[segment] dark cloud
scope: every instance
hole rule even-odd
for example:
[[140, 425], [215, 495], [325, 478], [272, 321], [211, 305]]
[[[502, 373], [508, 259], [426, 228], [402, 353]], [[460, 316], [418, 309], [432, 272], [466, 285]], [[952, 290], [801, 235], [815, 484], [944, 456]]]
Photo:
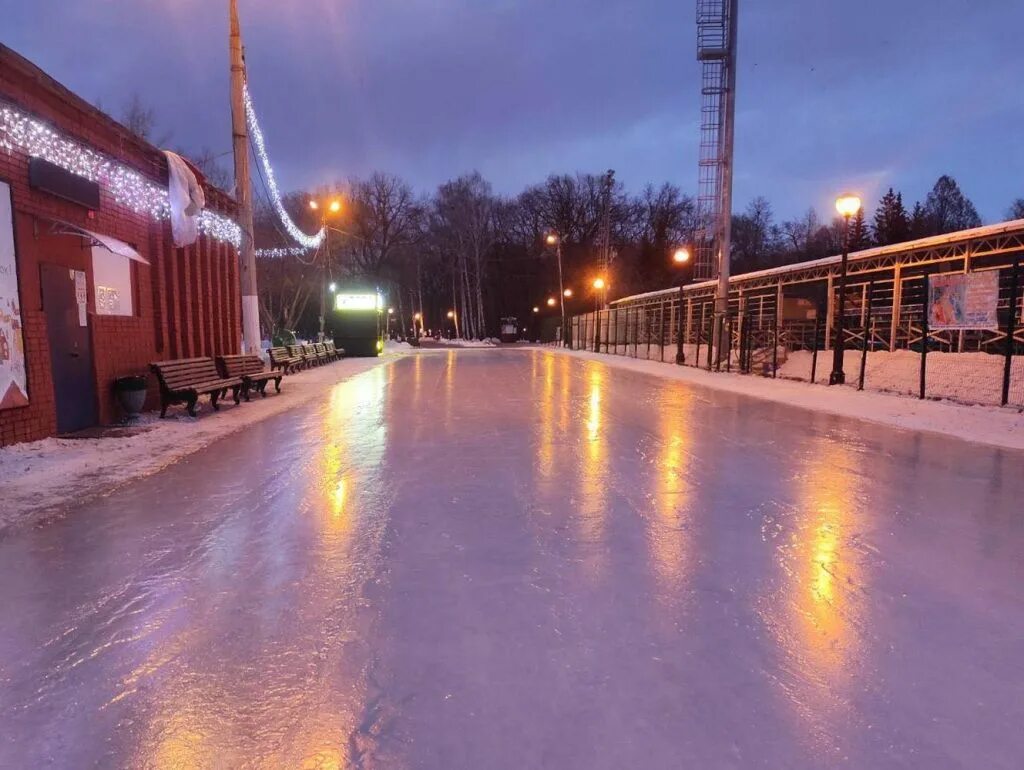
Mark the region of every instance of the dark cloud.
[[[283, 185], [297, 187], [382, 169], [402, 174], [423, 191], [461, 172], [477, 168], [503, 192], [513, 192], [551, 172], [614, 168], [631, 189], [666, 178], [692, 191], [696, 177], [696, 122], [699, 104], [693, 4], [674, 0], [303, 0], [241, 0], [252, 88]], [[1024, 21], [1024, 6], [1013, 0], [865, 0], [858, 4], [788, 0], [742, 1], [736, 205], [764, 193], [782, 216], [795, 214], [811, 204], [824, 211], [836, 190], [857, 187], [872, 199], [888, 184], [903, 189], [908, 200], [922, 197], [939, 173], [952, 173], [988, 219], [1000, 218], [1011, 199], [1024, 193], [1015, 173], [1024, 157], [1018, 138], [1024, 107], [1016, 96], [1022, 68], [1016, 32]], [[228, 150], [226, 0], [0, 0], [5, 42], [79, 93], [116, 113], [135, 90], [156, 107], [161, 124], [180, 146]]]

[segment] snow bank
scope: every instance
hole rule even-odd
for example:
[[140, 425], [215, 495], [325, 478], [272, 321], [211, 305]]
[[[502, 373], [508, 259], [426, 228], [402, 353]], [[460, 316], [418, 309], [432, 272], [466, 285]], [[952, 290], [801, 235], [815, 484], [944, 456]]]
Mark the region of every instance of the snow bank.
[[[556, 353], [604, 363], [611, 366], [821, 412], [912, 430], [933, 432], [969, 441], [1018, 450], [1024, 449], [1024, 416], [1020, 410], [987, 406], [970, 406], [948, 401], [919, 400], [889, 393], [858, 391], [853, 387], [825, 387], [807, 382], [735, 374], [713, 373], [692, 367], [589, 352], [551, 348]], [[818, 374], [827, 378], [830, 362], [819, 352]], [[846, 368], [849, 379], [858, 370], [850, 361]], [[878, 367], [883, 371], [884, 356], [880, 356]], [[929, 366], [938, 355], [929, 357]], [[792, 364], [792, 371], [797, 371], [797, 364]], [[810, 368], [808, 355], [807, 374]], [[666, 349], [666, 361], [670, 360]]]
[[124, 431], [125, 435], [92, 439], [48, 439], [0, 448], [0, 532], [15, 523], [30, 522], [67, 501], [104, 493], [125, 482], [151, 474], [220, 438], [314, 399], [326, 397], [326, 391], [334, 384], [400, 356], [396, 353], [379, 358], [347, 359], [285, 377], [280, 395], [270, 390], [270, 395], [236, 406], [229, 402], [218, 412], [212, 412], [207, 398], [201, 399], [199, 418], [189, 418], [181, 407], [172, 407], [167, 419], [161, 420], [154, 414], [144, 415], [140, 423]]
[[[1001, 403], [1004, 357], [979, 352], [963, 353], [936, 353], [927, 355], [926, 394], [929, 398], [944, 398], [970, 404], [997, 405]], [[920, 355], [910, 350], [869, 352], [865, 367], [865, 389], [886, 392], [915, 395], [919, 394]], [[797, 351], [790, 354], [779, 370], [780, 377], [810, 381], [812, 354], [808, 351]], [[1011, 369], [1011, 393], [1016, 403], [1024, 403], [1024, 357], [1015, 357]], [[858, 380], [862, 353], [856, 350], [847, 352], [844, 358], [844, 371], [848, 382], [855, 384]], [[828, 382], [832, 361], [832, 351], [821, 351], [818, 355], [818, 364], [815, 378], [817, 382]]]

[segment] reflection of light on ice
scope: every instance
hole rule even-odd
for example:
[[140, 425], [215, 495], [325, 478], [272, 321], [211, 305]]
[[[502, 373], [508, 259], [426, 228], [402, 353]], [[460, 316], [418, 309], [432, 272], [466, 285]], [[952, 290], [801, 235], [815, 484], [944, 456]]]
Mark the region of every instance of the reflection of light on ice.
[[606, 516], [608, 475], [606, 438], [602, 430], [602, 408], [605, 385], [602, 367], [592, 363], [588, 365], [587, 417], [582, 435], [586, 451], [579, 457], [581, 489], [578, 508], [581, 528], [581, 542], [588, 550], [586, 560], [594, 571], [600, 569]]

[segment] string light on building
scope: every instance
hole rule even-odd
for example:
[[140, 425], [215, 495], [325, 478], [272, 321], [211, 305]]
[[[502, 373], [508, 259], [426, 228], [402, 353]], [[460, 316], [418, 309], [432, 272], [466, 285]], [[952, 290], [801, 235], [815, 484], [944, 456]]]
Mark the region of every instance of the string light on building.
[[256, 250], [256, 256], [259, 258], [280, 258], [300, 256], [312, 250], [302, 246], [295, 247], [283, 247], [259, 249]]
[[278, 216], [291, 237], [299, 244], [307, 249], [317, 248], [324, 240], [326, 233], [325, 228], [321, 228], [315, 235], [309, 235], [303, 232], [294, 222], [285, 210], [273, 170], [266, 150], [264, 136], [258, 123], [249, 90], [246, 85], [243, 93], [247, 118], [257, 157], [265, 172], [266, 184], [269, 189], [271, 201]]
[[[1, 104], [0, 109], [0, 149], [10, 153], [16, 151], [45, 160], [69, 172], [100, 185], [108, 190], [115, 202], [137, 213], [144, 213], [159, 221], [167, 220], [171, 216], [167, 188], [150, 180], [136, 171], [56, 131], [48, 125], [8, 104]], [[241, 242], [241, 231], [238, 225], [229, 218], [210, 210], [204, 210], [200, 217], [200, 228], [203, 233], [215, 239], [233, 244], [237, 248]]]

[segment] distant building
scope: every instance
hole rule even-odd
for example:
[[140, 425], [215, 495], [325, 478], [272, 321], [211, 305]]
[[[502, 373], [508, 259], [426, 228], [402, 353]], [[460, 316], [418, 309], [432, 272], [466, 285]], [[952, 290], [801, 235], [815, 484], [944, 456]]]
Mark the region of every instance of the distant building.
[[[167, 213], [167, 166], [164, 154], [68, 90], [10, 49], [0, 46], [0, 445], [42, 438], [120, 419], [111, 386], [119, 376], [146, 373], [151, 361], [239, 352], [241, 338], [235, 202], [226, 194], [204, 183], [207, 205], [201, 221], [202, 236], [190, 248], [174, 248]], [[150, 400], [155, 397], [155, 383], [150, 382]]]

